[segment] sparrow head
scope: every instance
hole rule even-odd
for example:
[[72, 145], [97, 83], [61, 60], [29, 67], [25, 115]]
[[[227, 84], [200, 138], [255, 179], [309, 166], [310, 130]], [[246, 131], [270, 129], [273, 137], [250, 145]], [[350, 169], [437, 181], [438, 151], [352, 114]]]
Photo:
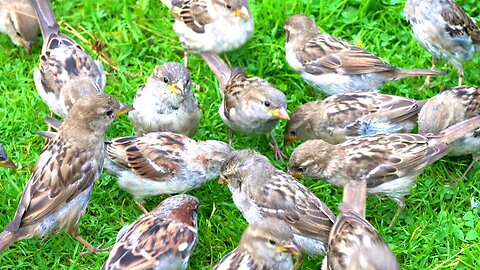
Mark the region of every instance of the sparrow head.
[[193, 227], [197, 227], [197, 214], [200, 204], [197, 198], [190, 195], [182, 194], [169, 197], [160, 203], [156, 208], [151, 211], [152, 214], [159, 215], [165, 218], [181, 222], [189, 225]]
[[303, 143], [296, 148], [292, 154], [289, 161], [288, 166], [288, 171], [292, 176], [297, 177], [301, 176], [311, 178], [320, 178], [323, 174], [324, 169], [328, 165], [331, 155], [334, 150], [335, 146], [328, 143], [322, 140], [310, 140]]
[[305, 139], [309, 132], [310, 122], [309, 124], [310, 119], [308, 116], [308, 114], [313, 112], [314, 107], [307, 106], [312, 103], [311, 102], [303, 105], [298, 108], [290, 115], [290, 119], [286, 125], [285, 134], [284, 145], [286, 146], [292, 143], [298, 139]]
[[15, 167], [14, 163], [10, 160], [2, 144], [0, 144], [0, 167], [15, 168]]
[[192, 85], [190, 77], [189, 70], [181, 64], [174, 62], [168, 62], [164, 64], [157, 66], [152, 74], [149, 79], [157, 82], [161, 85], [163, 89], [167, 90], [166, 93], [168, 95], [172, 93], [175, 95], [184, 96], [190, 92], [191, 92], [191, 85]]
[[318, 28], [315, 23], [311, 18], [307, 16], [302, 14], [298, 14], [291, 17], [285, 22], [284, 27], [286, 34], [286, 42], [290, 42], [295, 40], [299, 40], [299, 42], [303, 41], [304, 39], [311, 38], [311, 36], [317, 35], [319, 32]]
[[13, 10], [10, 13], [10, 20], [7, 20], [7, 24], [11, 24], [5, 28], [8, 29], [8, 33], [7, 33], [15, 44], [23, 46], [28, 53], [29, 53], [33, 44], [37, 37], [39, 29], [39, 25], [34, 11], [32, 7], [28, 4], [19, 4], [12, 7]]
[[242, 0], [220, 0], [219, 3], [227, 12], [229, 14], [244, 20], [248, 20], [251, 19], [251, 16], [248, 5], [248, 1]]
[[262, 219], [250, 225], [245, 231], [242, 236], [239, 247], [245, 250], [255, 258], [255, 259], [268, 265], [274, 264], [274, 262], [283, 261], [290, 258], [291, 255], [297, 256], [300, 255], [300, 250], [293, 241], [294, 235], [290, 227], [285, 221], [272, 217], [270, 218]]
[[219, 176], [221, 166], [229, 154], [235, 150], [227, 143], [221, 141], [211, 140], [206, 141], [202, 141], [198, 142], [198, 147], [200, 151], [201, 151], [203, 155], [198, 155], [203, 158], [206, 166], [207, 179], [215, 178]]

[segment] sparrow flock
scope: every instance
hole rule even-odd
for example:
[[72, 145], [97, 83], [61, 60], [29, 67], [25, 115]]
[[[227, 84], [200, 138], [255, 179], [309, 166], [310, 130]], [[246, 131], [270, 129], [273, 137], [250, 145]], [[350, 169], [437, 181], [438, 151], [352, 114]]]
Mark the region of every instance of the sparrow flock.
[[[110, 252], [101, 269], [187, 269], [197, 246], [205, 247], [200, 235], [203, 226], [221, 227], [227, 223], [219, 219], [214, 225], [201, 214], [202, 198], [186, 194], [213, 179], [226, 186], [217, 189], [232, 194], [230, 204], [239, 210], [238, 222], [249, 223], [242, 235], [231, 235], [239, 240], [236, 249], [223, 251], [223, 259], [213, 253], [208, 259], [213, 270], [282, 270], [301, 269], [306, 254], [329, 270], [352, 269], [397, 269], [409, 260], [389, 247], [382, 228], [375, 227], [367, 206], [367, 194], [387, 195], [396, 201], [398, 209], [391, 220], [390, 227], [401, 221], [401, 214], [406, 206], [406, 197], [415, 186], [417, 176], [429, 165], [446, 156], [472, 155], [472, 162], [457, 181], [465, 177], [480, 158], [480, 87], [462, 85], [465, 79], [464, 63], [472, 60], [480, 49], [480, 28], [454, 0], [406, 0], [404, 13], [416, 39], [433, 57], [432, 69], [396, 68], [362, 47], [322, 32], [311, 14], [291, 14], [287, 20], [278, 23], [285, 33], [284, 62], [306, 82], [329, 97], [304, 103], [289, 114], [287, 104], [294, 93], [275, 86], [266, 79], [245, 72], [242, 67], [233, 67], [218, 54], [228, 52], [233, 53], [253, 37], [254, 19], [248, 0], [160, 0], [172, 13], [172, 26], [184, 51], [184, 63], [164, 61], [154, 69], [128, 105], [104, 92], [108, 75], [99, 59], [102, 53], [92, 54], [78, 43], [75, 36], [62, 32], [49, 0], [0, 0], [0, 31], [31, 54], [39, 54], [39, 66], [33, 70], [33, 81], [39, 97], [49, 107], [48, 131], [33, 130], [47, 139], [21, 194], [16, 212], [4, 212], [11, 219], [0, 234], [0, 253], [26, 238], [63, 237], [56, 232], [63, 231], [83, 245], [80, 257], [91, 253]], [[118, 187], [131, 195], [141, 211], [137, 220], [125, 221], [122, 217], [100, 226], [131, 223], [120, 230], [115, 241], [106, 247], [94, 245], [82, 237], [82, 218], [87, 212], [92, 190], [108, 187], [96, 184], [104, 168], [105, 172], [117, 179]], [[189, 53], [199, 54], [206, 63], [204, 73], [213, 72], [218, 80], [218, 96], [218, 116], [229, 130], [228, 143], [200, 128], [212, 106], [197, 101], [198, 89], [188, 68]], [[445, 75], [445, 71], [435, 70], [438, 61], [443, 59], [454, 65], [458, 72], [458, 86], [441, 92], [425, 101], [380, 93], [383, 84], [414, 76], [427, 76], [421, 89], [430, 87], [430, 76]], [[271, 136], [270, 146], [279, 165], [255, 149], [233, 149], [233, 132], [238, 136]], [[342, 202], [338, 206], [326, 204], [322, 199], [330, 201], [331, 189], [310, 189], [300, 177], [324, 181], [343, 190]], [[124, 133], [118, 138], [106, 137], [107, 130], [116, 117], [127, 113], [135, 134]], [[8, 155], [6, 149], [0, 143], [0, 167], [22, 170]], [[282, 121], [287, 121], [283, 141], [284, 151], [277, 141], [275, 130]], [[144, 199], [163, 195], [165, 199], [150, 211], [144, 204]], [[44, 42], [41, 51], [32, 50], [33, 42]], [[295, 145], [297, 140], [303, 141], [288, 155], [288, 146]], [[219, 201], [210, 215], [227, 204]], [[2, 137], [1, 142], [8, 145], [8, 136]], [[278, 168], [288, 160], [287, 170]], [[36, 41], [39, 29], [43, 37]]]

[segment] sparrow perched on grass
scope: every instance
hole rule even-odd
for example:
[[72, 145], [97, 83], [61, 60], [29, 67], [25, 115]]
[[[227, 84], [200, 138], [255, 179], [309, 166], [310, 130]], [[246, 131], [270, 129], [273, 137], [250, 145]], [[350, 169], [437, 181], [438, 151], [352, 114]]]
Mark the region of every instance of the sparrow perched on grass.
[[85, 211], [94, 185], [102, 170], [104, 155], [104, 135], [106, 130], [115, 117], [129, 110], [129, 107], [125, 107], [114, 97], [100, 93], [85, 95], [76, 102], [60, 127], [57, 134], [47, 144], [37, 160], [33, 173], [28, 182], [23, 193], [13, 221], [8, 224], [0, 235], [0, 253], [13, 243], [23, 239], [38, 236], [43, 237], [63, 229], [93, 252], [99, 251], [79, 235], [78, 223]]
[[328, 235], [332, 226], [335, 221], [335, 217], [327, 206], [309, 190], [290, 175], [275, 168], [266, 157], [252, 150], [243, 150], [234, 152], [227, 157], [221, 168], [220, 183], [227, 184], [232, 194], [233, 201], [249, 224], [268, 217], [275, 217], [286, 221], [293, 231], [295, 244], [300, 248], [302, 252], [314, 255], [322, 255], [326, 254]]
[[440, 75], [445, 73], [441, 71], [418, 69], [409, 70], [396, 68], [384, 62], [378, 57], [343, 40], [320, 32], [313, 20], [304, 15], [294, 15], [285, 22], [284, 27], [287, 37], [285, 46], [286, 50], [286, 59], [290, 66], [301, 74], [302, 78], [308, 83], [329, 95], [351, 92], [366, 92], [375, 91], [385, 83], [407, 77], [433, 75]]
[[146, 85], [138, 90], [133, 103], [135, 110], [129, 113], [129, 117], [135, 128], [136, 135], [139, 136], [150, 132], [167, 131], [184, 134], [191, 137], [196, 133], [200, 118], [200, 110], [199, 105], [191, 89], [192, 85], [188, 69], [179, 63], [169, 62], [159, 66], [156, 66], [154, 71], [148, 79]]
[[[180, 38], [180, 41], [187, 52], [212, 52], [221, 53], [231, 51], [239, 48], [249, 40], [253, 33], [254, 27], [253, 18], [249, 9], [248, 0], [161, 0], [173, 13], [175, 17], [174, 30]], [[187, 56], [185, 53], [185, 66], [187, 66]]]
[[30, 4], [29, 0], [0, 0], [0, 32], [8, 35], [14, 44], [21, 46], [29, 53], [33, 43], [37, 37], [39, 29], [38, 21], [35, 12]]
[[417, 116], [424, 102], [397, 96], [374, 93], [345, 93], [331, 96], [322, 101], [315, 101], [304, 104], [295, 110], [291, 116], [286, 128], [285, 137], [285, 146], [298, 139], [304, 140], [315, 139], [321, 139], [332, 144], [336, 144], [341, 143], [350, 138], [358, 136], [363, 136], [381, 133], [385, 134], [403, 132], [410, 132], [416, 124]]
[[184, 135], [167, 132], [150, 133], [140, 137], [126, 137], [113, 139], [106, 142], [106, 154], [105, 167], [109, 173], [117, 177], [119, 186], [134, 196], [135, 201], [142, 211], [147, 212], [142, 205], [144, 198], [161, 194], [168, 194], [183, 193], [199, 187], [208, 180], [219, 176], [221, 164], [229, 153], [234, 150], [225, 142], [210, 140], [197, 142]]
[[480, 126], [480, 116], [465, 121], [450, 127], [435, 135], [423, 135], [400, 133], [387, 135], [383, 134], [361, 137], [356, 137], [337, 145], [333, 145], [321, 140], [309, 140], [296, 148], [290, 158], [288, 169], [291, 174], [310, 178], [323, 179], [334, 185], [343, 187], [347, 183], [364, 179], [367, 181], [368, 192], [375, 194], [384, 194], [393, 198], [399, 206], [397, 214], [392, 221], [391, 226], [405, 206], [404, 196], [408, 194], [415, 182], [415, 178], [424, 168], [447, 154], [452, 143]]
[[346, 185], [344, 189], [343, 203], [339, 207], [341, 212], [330, 233], [328, 251], [326, 258], [327, 263], [323, 262], [322, 269], [335, 270], [348, 270], [352, 269], [359, 270], [396, 270], [400, 269], [397, 260], [386, 243], [377, 231], [365, 218], [366, 180], [358, 182], [352, 182]]
[[[432, 56], [432, 70], [436, 67], [437, 62], [441, 59], [445, 59], [457, 68], [458, 76], [458, 86], [462, 85], [464, 74], [463, 62], [472, 60], [476, 52], [480, 52], [480, 29], [473, 19], [469, 17], [459, 5], [453, 0], [407, 0], [405, 5], [404, 12], [407, 19], [411, 25], [415, 36], [418, 41]], [[427, 77], [422, 88], [430, 83], [430, 77]]]
[[[423, 134], [434, 133], [438, 133], [450, 126], [480, 114], [480, 88], [465, 86], [461, 86], [453, 89], [444, 91], [431, 98], [426, 102], [419, 115], [419, 133]], [[463, 137], [453, 142], [450, 147], [449, 156], [459, 156], [471, 154], [473, 160], [466, 170], [462, 175], [462, 179], [480, 158], [480, 129], [477, 130], [470, 132]]]
[[291, 255], [300, 256], [300, 251], [293, 241], [294, 237], [293, 231], [285, 221], [271, 217], [259, 220], [249, 225], [243, 234], [238, 247], [221, 259], [211, 270], [259, 270], [263, 269], [290, 270], [294, 269]]
[[37, 15], [44, 41], [40, 58], [39, 68], [34, 70], [34, 77], [35, 85], [39, 94], [42, 99], [49, 107], [52, 112], [62, 117], [66, 115], [75, 101], [85, 94], [103, 92], [105, 86], [106, 80], [102, 65], [85, 52], [82, 47], [73, 40], [60, 32], [59, 27], [56, 21], [51, 7], [50, 0], [30, 0], [33, 6]]
[[15, 168], [15, 166], [13, 162], [10, 159], [7, 154], [5, 149], [4, 148], [2, 144], [0, 144], [0, 167]]
[[116, 242], [107, 260], [103, 265], [102, 270], [127, 269], [173, 269], [183, 270], [187, 268], [188, 260], [197, 244], [198, 237], [197, 224], [197, 213], [199, 206], [199, 202], [197, 198], [189, 195], [177, 195], [168, 198], [163, 201], [153, 210], [150, 213], [143, 215], [133, 223], [122, 228], [118, 234]]

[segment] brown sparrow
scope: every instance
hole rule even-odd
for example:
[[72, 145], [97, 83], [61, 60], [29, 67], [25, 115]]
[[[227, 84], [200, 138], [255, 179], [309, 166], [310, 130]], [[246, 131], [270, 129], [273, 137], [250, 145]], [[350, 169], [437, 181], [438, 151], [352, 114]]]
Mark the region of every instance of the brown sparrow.
[[[458, 86], [462, 85], [464, 74], [463, 62], [472, 60], [476, 52], [480, 52], [480, 30], [474, 20], [468, 16], [460, 6], [453, 0], [407, 0], [405, 6], [404, 12], [407, 19], [411, 25], [415, 36], [418, 41], [433, 57], [432, 65], [432, 69], [436, 68], [437, 61], [444, 58], [457, 68], [458, 76]], [[430, 85], [430, 77], [427, 77], [423, 86]]]
[[375, 91], [385, 83], [407, 77], [446, 74], [441, 71], [417, 69], [409, 70], [396, 68], [384, 62], [378, 57], [343, 40], [320, 32], [313, 20], [304, 15], [295, 15], [286, 21], [284, 26], [287, 37], [285, 46], [286, 50], [286, 59], [290, 66], [301, 74], [302, 78], [308, 83], [329, 95], [351, 92], [366, 92]]
[[416, 124], [417, 115], [424, 103], [424, 102], [397, 96], [374, 93], [345, 93], [331, 96], [322, 101], [315, 101], [304, 104], [295, 110], [291, 116], [286, 128], [285, 137], [285, 146], [298, 139], [304, 140], [315, 139], [321, 139], [332, 144], [336, 144], [341, 143], [353, 137], [360, 136], [371, 135], [381, 133], [385, 134], [403, 132], [410, 132]]
[[211, 270], [260, 270], [264, 269], [287, 270], [293, 270], [292, 256], [300, 256], [300, 249], [293, 243], [294, 235], [292, 230], [286, 222], [276, 218], [271, 217], [259, 220], [249, 225], [243, 234], [238, 247], [221, 259]]
[[0, 0], [0, 32], [8, 35], [14, 44], [24, 47], [28, 54], [29, 53], [33, 43], [36, 39], [39, 29], [38, 21], [34, 10], [28, 0]]
[[328, 252], [326, 257], [327, 264], [322, 264], [322, 269], [335, 270], [348, 270], [352, 269], [359, 270], [396, 270], [400, 269], [397, 260], [386, 243], [377, 231], [365, 218], [366, 180], [363, 181], [350, 183], [345, 186], [343, 203], [339, 207], [341, 212], [330, 233], [329, 239]]
[[10, 159], [7, 154], [5, 149], [1, 143], [0, 144], [0, 167], [15, 168], [15, 166], [13, 162]]
[[116, 242], [107, 260], [101, 270], [128, 269], [186, 269], [189, 257], [192, 253], [197, 244], [198, 237], [197, 224], [197, 213], [199, 206], [199, 202], [197, 198], [189, 195], [178, 195], [167, 198], [163, 201], [153, 210], [150, 213], [143, 215], [133, 223], [122, 228], [118, 234]]
[[167, 132], [150, 133], [140, 137], [126, 137], [113, 139], [106, 142], [106, 152], [105, 167], [107, 172], [117, 177], [119, 186], [134, 196], [135, 201], [142, 211], [147, 212], [142, 205], [144, 198], [161, 194], [168, 194], [183, 193], [199, 187], [208, 180], [218, 177], [220, 173], [220, 167], [226, 156], [234, 150], [227, 144], [223, 142], [211, 140], [197, 142], [184, 135]]
[[51, 7], [50, 0], [31, 0], [33, 6], [37, 14], [44, 41], [40, 58], [39, 69], [35, 69], [34, 74], [34, 79], [37, 90], [41, 98], [49, 107], [52, 112], [60, 116], [64, 117], [78, 98], [88, 93], [92, 93], [103, 92], [105, 86], [106, 80], [102, 65], [85, 52], [82, 47], [73, 40], [60, 32], [59, 27], [56, 21]]
[[332, 226], [335, 221], [335, 217], [327, 206], [309, 190], [290, 175], [274, 167], [266, 157], [252, 150], [242, 150], [234, 152], [227, 157], [221, 168], [220, 183], [227, 183], [235, 204], [242, 213], [247, 222], [251, 224], [256, 221], [269, 217], [275, 217], [285, 220], [293, 231], [295, 244], [305, 253], [316, 255], [322, 255], [326, 254], [328, 235]]
[[[471, 118], [480, 114], [480, 88], [465, 86], [461, 86], [453, 89], [444, 91], [431, 98], [426, 102], [419, 115], [419, 133], [423, 134], [434, 133], [438, 133], [447, 128], [466, 119]], [[462, 179], [479, 159], [480, 149], [480, 139], [479, 135], [480, 129], [478, 129], [469, 133], [465, 136], [453, 142], [450, 147], [449, 156], [459, 156], [471, 154], [473, 159], [471, 163], [463, 174]]]
[[366, 180], [369, 193], [387, 195], [393, 198], [399, 205], [397, 214], [392, 221], [391, 226], [405, 206], [404, 196], [408, 194], [415, 182], [416, 177], [424, 168], [447, 154], [450, 146], [457, 139], [480, 127], [480, 116], [465, 121], [450, 127], [435, 135], [422, 135], [401, 133], [387, 135], [383, 134], [361, 137], [355, 137], [336, 146], [321, 140], [310, 140], [302, 144], [293, 152], [288, 165], [288, 170], [293, 175], [325, 180], [333, 185], [342, 187], [346, 184], [353, 181]]
[[146, 85], [138, 90], [133, 103], [135, 110], [129, 113], [129, 118], [135, 127], [135, 131], [138, 136], [151, 132], [168, 131], [184, 134], [191, 137], [196, 133], [200, 118], [200, 108], [191, 88], [192, 84], [188, 69], [178, 63], [172, 62], [168, 62], [162, 65], [156, 66], [154, 71], [148, 79]]
[[[221, 53], [231, 51], [239, 48], [249, 40], [253, 33], [254, 27], [253, 18], [249, 9], [248, 0], [161, 0], [173, 13], [175, 17], [174, 30], [179, 37], [180, 41], [187, 52], [212, 52]], [[185, 66], [187, 66], [187, 56], [185, 53]]]
[[28, 182], [23, 193], [13, 221], [8, 224], [0, 235], [0, 253], [13, 243], [23, 239], [38, 236], [43, 237], [63, 229], [93, 252], [100, 251], [81, 237], [78, 230], [78, 223], [85, 211], [94, 185], [102, 170], [104, 155], [104, 133], [116, 116], [128, 111], [130, 107], [122, 107], [121, 103], [114, 97], [101, 93], [85, 95], [76, 102], [60, 127], [56, 136], [49, 141], [37, 160], [33, 173]]

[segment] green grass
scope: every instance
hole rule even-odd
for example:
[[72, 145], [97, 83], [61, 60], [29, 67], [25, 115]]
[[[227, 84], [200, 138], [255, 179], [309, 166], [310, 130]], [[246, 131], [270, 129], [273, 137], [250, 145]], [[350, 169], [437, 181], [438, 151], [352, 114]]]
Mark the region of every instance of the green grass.
[[[431, 63], [429, 54], [423, 50], [413, 37], [409, 26], [403, 16], [404, 1], [381, 0], [263, 0], [250, 3], [255, 20], [255, 35], [243, 48], [227, 54], [232, 65], [245, 67], [247, 74], [263, 77], [287, 94], [289, 111], [308, 101], [324, 97], [306, 84], [287, 64], [284, 55], [284, 40], [283, 22], [291, 15], [303, 13], [313, 16], [321, 29], [326, 32], [353, 42], [361, 41], [366, 49], [380, 56], [392, 65], [407, 68], [428, 68]], [[445, 184], [444, 179], [457, 178], [470, 162], [470, 157], [442, 159], [426, 169], [418, 178], [417, 185], [406, 199], [407, 207], [394, 228], [386, 228], [396, 209], [395, 203], [387, 198], [368, 197], [367, 218], [386, 239], [404, 269], [473, 269], [480, 264], [480, 224], [479, 209], [472, 209], [469, 202], [472, 197], [480, 202], [480, 172], [477, 165], [464, 181], [453, 187]], [[108, 74], [106, 92], [114, 95], [124, 102], [131, 103], [137, 88], [143, 84], [155, 65], [170, 61], [181, 61], [182, 48], [172, 29], [172, 16], [159, 1], [139, 0], [108, 1], [104, 0], [55, 1], [54, 9], [63, 30], [91, 52], [91, 43], [98, 39], [108, 44], [103, 53], [109, 55], [114, 66], [103, 63]], [[41, 38], [29, 56], [21, 48], [15, 47], [5, 35], [0, 35], [0, 76], [0, 107], [1, 139], [14, 162], [22, 166], [16, 171], [0, 170], [0, 225], [2, 229], [13, 217], [22, 192], [45, 141], [34, 132], [47, 129], [42, 119], [49, 115], [49, 111], [36, 92], [32, 78], [41, 48]], [[190, 269], [209, 269], [224, 255], [234, 248], [247, 224], [233, 204], [228, 188], [211, 181], [192, 193], [202, 201], [199, 216], [199, 243], [190, 261]], [[98, 269], [107, 257], [107, 253], [79, 257], [84, 247], [64, 232], [51, 236], [43, 243], [37, 238], [16, 243], [0, 255], [0, 269]], [[123, 225], [134, 221], [140, 214], [130, 195], [119, 189], [114, 178], [103, 174], [94, 190], [87, 212], [80, 222], [80, 234], [94, 245], [104, 243], [108, 246], [113, 244], [117, 232]], [[222, 122], [217, 112], [220, 101], [217, 81], [199, 56], [191, 56], [189, 64], [193, 79], [197, 86], [196, 95], [202, 105], [203, 117], [196, 139], [208, 139], [227, 140], [227, 128]], [[419, 99], [425, 99], [435, 94], [439, 88], [454, 87], [457, 82], [455, 69], [449, 66], [447, 75], [433, 79], [433, 87], [422, 92], [415, 90], [423, 83], [423, 78], [407, 79], [383, 86], [381, 92]], [[342, 191], [319, 181], [304, 179], [303, 183], [313, 191], [337, 214]], [[268, 136], [252, 137], [236, 134], [234, 145], [238, 149], [253, 148], [274, 159], [267, 145]], [[121, 117], [110, 128], [107, 137], [132, 135], [133, 131], [126, 117]], [[465, 84], [480, 85], [479, 65], [480, 57], [466, 64]], [[459, 1], [471, 16], [479, 18], [480, 9], [476, 0]], [[302, 269], [319, 269], [322, 258], [307, 258]], [[163, 197], [148, 199], [146, 206], [151, 210]], [[282, 139], [285, 122], [281, 122], [275, 131], [278, 138]], [[71, 25], [88, 43], [67, 31]]]

